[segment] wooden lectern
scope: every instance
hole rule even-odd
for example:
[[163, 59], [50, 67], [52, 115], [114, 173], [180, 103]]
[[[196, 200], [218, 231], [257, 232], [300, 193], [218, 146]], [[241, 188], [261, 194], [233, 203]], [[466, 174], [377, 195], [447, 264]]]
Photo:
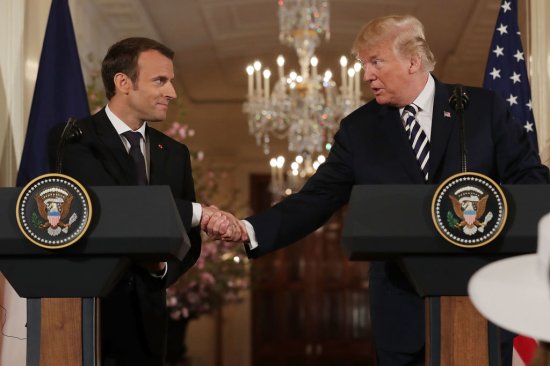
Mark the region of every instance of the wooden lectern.
[[0, 262], [0, 269], [19, 295], [28, 299], [27, 340], [27, 366], [61, 365], [90, 366], [98, 364], [99, 356], [96, 303], [95, 299], [106, 295], [128, 267], [132, 260], [158, 261], [173, 258], [182, 259], [189, 249], [190, 244], [169, 188], [165, 186], [128, 186], [124, 187], [92, 187], [88, 190], [92, 200], [93, 213], [92, 222], [85, 236], [69, 247], [58, 249], [46, 249], [30, 243], [19, 230], [16, 222], [15, 207], [21, 188], [0, 188]]
[[343, 232], [343, 246], [350, 260], [394, 260], [400, 264], [411, 281], [418, 294], [426, 299], [426, 365], [434, 366], [475, 365], [500, 365], [500, 356], [498, 348], [498, 333], [494, 326], [490, 326], [473, 307], [466, 296], [468, 280], [475, 271], [490, 262], [510, 256], [535, 252], [537, 240], [537, 223], [542, 216], [550, 211], [550, 200], [540, 198], [550, 196], [550, 185], [508, 185], [503, 187], [508, 201], [509, 214], [506, 226], [496, 240], [480, 248], [461, 248], [448, 242], [440, 236], [432, 222], [430, 207], [433, 195], [437, 187], [428, 185], [365, 185], [354, 187]]

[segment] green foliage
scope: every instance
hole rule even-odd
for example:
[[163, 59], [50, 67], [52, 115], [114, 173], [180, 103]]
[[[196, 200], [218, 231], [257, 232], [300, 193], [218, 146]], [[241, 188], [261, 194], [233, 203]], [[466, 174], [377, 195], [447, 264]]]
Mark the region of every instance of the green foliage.
[[35, 212], [33, 212], [31, 216], [31, 222], [33, 226], [37, 228], [41, 227], [44, 223], [39, 217], [39, 215]]
[[458, 219], [455, 216], [451, 211], [448, 211], [447, 214], [447, 222], [450, 227], [456, 227], [459, 223]]

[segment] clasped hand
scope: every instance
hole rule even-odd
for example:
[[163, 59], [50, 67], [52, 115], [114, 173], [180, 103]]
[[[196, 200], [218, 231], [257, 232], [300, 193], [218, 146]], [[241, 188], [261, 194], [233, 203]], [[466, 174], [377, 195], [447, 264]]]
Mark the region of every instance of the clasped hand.
[[232, 242], [247, 241], [248, 239], [248, 235], [245, 227], [243, 223], [233, 215], [231, 213], [223, 211], [214, 206], [202, 206], [201, 229], [214, 239], [219, 239]]

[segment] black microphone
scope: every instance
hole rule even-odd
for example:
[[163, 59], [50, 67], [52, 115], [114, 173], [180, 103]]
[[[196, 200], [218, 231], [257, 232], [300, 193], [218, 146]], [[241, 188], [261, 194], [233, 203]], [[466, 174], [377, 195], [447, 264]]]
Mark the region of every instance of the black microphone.
[[455, 111], [459, 113], [463, 112], [467, 107], [469, 103], [469, 97], [463, 89], [462, 85], [459, 84], [455, 86], [449, 100], [449, 104]]
[[71, 143], [77, 141], [81, 138], [83, 133], [81, 129], [76, 125], [77, 119], [70, 117], [69, 118], [63, 130], [59, 141], [57, 145], [56, 154], [56, 172], [61, 174], [62, 170], [62, 156], [64, 148], [67, 143]]
[[460, 137], [460, 148], [461, 170], [463, 172], [467, 172], [467, 152], [465, 140], [465, 130], [464, 111], [469, 103], [469, 97], [463, 89], [463, 85], [457, 84], [454, 88], [451, 95], [449, 99], [449, 103], [451, 107], [455, 110], [458, 116], [460, 125], [459, 133]]

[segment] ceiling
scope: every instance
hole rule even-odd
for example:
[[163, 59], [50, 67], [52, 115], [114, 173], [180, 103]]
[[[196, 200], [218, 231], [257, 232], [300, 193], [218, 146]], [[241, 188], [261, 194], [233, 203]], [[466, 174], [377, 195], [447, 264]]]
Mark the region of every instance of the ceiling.
[[[237, 159], [244, 162], [257, 160], [268, 161], [247, 131], [247, 120], [241, 109], [247, 89], [245, 66], [258, 59], [272, 70], [276, 69], [276, 56], [281, 53], [297, 69], [296, 55], [293, 50], [278, 43], [277, 0], [97, 0], [98, 7], [121, 38], [128, 36], [143, 35], [158, 39], [176, 51], [175, 68], [179, 95], [183, 97], [185, 114], [183, 120], [195, 129], [196, 135], [187, 142], [192, 149], [200, 149], [213, 159]], [[372, 18], [383, 15], [409, 13], [418, 17], [425, 25], [427, 39], [437, 59], [435, 75], [443, 81], [480, 86], [500, 0], [352, 0], [332, 0], [331, 5], [331, 36], [329, 41], [323, 41], [316, 53], [320, 60], [319, 68], [337, 70], [340, 54], [350, 55], [351, 44], [360, 27]], [[284, 151], [285, 143], [280, 141], [271, 151], [277, 152]], [[369, 99], [367, 88], [363, 88], [365, 99]]]

